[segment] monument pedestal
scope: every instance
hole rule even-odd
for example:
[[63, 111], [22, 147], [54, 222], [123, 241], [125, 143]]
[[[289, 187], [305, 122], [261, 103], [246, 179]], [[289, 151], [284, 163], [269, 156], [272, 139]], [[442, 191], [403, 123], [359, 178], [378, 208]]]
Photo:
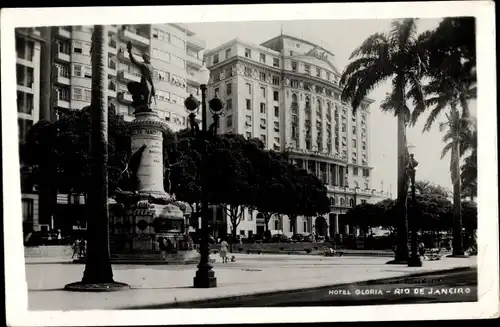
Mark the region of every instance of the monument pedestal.
[[111, 240], [112, 238], [111, 257], [113, 263], [188, 264], [199, 262], [199, 254], [192, 250], [191, 244], [187, 244], [185, 218], [178, 202], [164, 190], [163, 133], [166, 126], [155, 111], [139, 111], [135, 113], [136, 119], [129, 124], [132, 132], [131, 141], [131, 147], [132, 153], [139, 153], [140, 159], [136, 173], [137, 181], [136, 190], [128, 195], [121, 195], [119, 205], [125, 207], [125, 213], [112, 217]]

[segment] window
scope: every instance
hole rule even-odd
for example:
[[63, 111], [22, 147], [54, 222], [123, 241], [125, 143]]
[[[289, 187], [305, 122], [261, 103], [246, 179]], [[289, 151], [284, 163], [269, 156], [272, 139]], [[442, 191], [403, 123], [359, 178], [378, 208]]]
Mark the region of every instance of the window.
[[15, 41], [17, 57], [26, 60], [31, 61], [33, 60], [34, 50], [34, 42], [25, 40], [26, 39], [20, 38], [16, 38], [16, 43]]
[[280, 228], [280, 220], [277, 218], [275, 218], [274, 223], [274, 230], [279, 230]]
[[70, 46], [68, 42], [58, 41], [57, 40], [58, 50], [59, 53], [68, 54], [70, 53]]
[[260, 87], [261, 95], [262, 98], [265, 98], [266, 96], [266, 91], [264, 87]]
[[344, 124], [342, 124], [342, 132], [345, 132], [346, 130], [346, 125]]
[[274, 108], [274, 113], [275, 117], [279, 117], [279, 108], [280, 107], [276, 106]]
[[34, 108], [34, 103], [33, 94], [26, 93], [21, 91], [17, 91], [17, 106], [18, 112], [22, 113], [29, 114], [31, 115]]
[[247, 48], [245, 48], [245, 57], [247, 58], [251, 58], [251, 50]]
[[245, 235], [245, 230], [240, 230], [240, 234], [241, 236], [245, 236], [246, 234]]
[[228, 127], [232, 127], [232, 115], [228, 115], [226, 119], [226, 126]]
[[316, 68], [316, 76], [319, 77], [321, 76], [321, 69], [320, 68]]
[[310, 70], [311, 68], [309, 64], [305, 64], [304, 67], [305, 73], [310, 74]]
[[356, 126], [352, 126], [352, 133], [355, 134], [356, 134]]
[[251, 68], [247, 67], [245, 67], [244, 70], [244, 74], [247, 76], [252, 76], [252, 72]]
[[305, 233], [309, 232], [307, 230], [307, 221], [303, 221], [303, 229], [304, 233]]
[[179, 67], [184, 69], [185, 67], [185, 61], [179, 57], [178, 57], [174, 55], [170, 55], [170, 62], [175, 65]]
[[81, 88], [73, 87], [73, 100], [76, 100], [81, 101], [83, 97], [83, 93]]
[[262, 81], [266, 81], [266, 73], [262, 72], [260, 72], [259, 75], [260, 80]]
[[265, 54], [262, 54], [261, 52], [260, 57], [260, 61], [261, 63], [265, 63], [266, 62], [266, 58]]
[[262, 134], [260, 137], [261, 140], [265, 145], [266, 141], [266, 135]]
[[252, 94], [252, 90], [251, 85], [250, 83], [246, 83], [246, 87], [248, 94]]
[[232, 99], [227, 99], [226, 104], [226, 109], [228, 110], [232, 110]]
[[273, 91], [273, 100], [275, 101], [279, 101], [279, 92], [277, 91]]
[[246, 115], [246, 123], [251, 123], [252, 121], [252, 117], [250, 115]]
[[58, 98], [59, 100], [68, 101], [70, 100], [70, 89], [68, 88], [58, 88], [57, 90], [58, 94]]
[[152, 37], [158, 39], [158, 29], [154, 28], [152, 31]]
[[274, 130], [277, 132], [279, 132], [279, 122], [274, 122]]
[[251, 101], [250, 99], [246, 99], [246, 108], [247, 110], [251, 110]]
[[33, 199], [22, 198], [22, 206], [23, 222], [33, 222]]
[[87, 78], [91, 78], [92, 76], [92, 70], [90, 66], [84, 66], [84, 77]]
[[278, 67], [280, 66], [280, 62], [278, 58], [273, 58], [273, 65], [274, 67]]
[[279, 77], [273, 76], [272, 79], [272, 84], [275, 85], [280, 85], [280, 81]]
[[[364, 199], [359, 200], [361, 201], [361, 204], [365, 204], [368, 202]], [[366, 189], [369, 187], [364, 188]], [[365, 186], [367, 185], [366, 183]]]
[[299, 83], [298, 80], [291, 80], [291, 87], [293, 88], [297, 88], [299, 87]]
[[213, 57], [213, 64], [215, 64], [219, 63], [219, 55], [217, 54], [216, 53]]
[[231, 49], [229, 48], [230, 49], [226, 49], [225, 52], [225, 58], [228, 59], [231, 57]]
[[73, 42], [73, 52], [76, 53], [81, 53], [79, 54], [83, 53], [83, 47], [82, 42], [74, 41]]
[[331, 73], [330, 72], [326, 72], [326, 78], [329, 82], [331, 78]]
[[226, 93], [227, 95], [231, 95], [232, 91], [232, 85], [231, 83], [227, 83], [226, 86]]
[[353, 167], [353, 175], [356, 176], [358, 175], [358, 168], [357, 167]]
[[179, 48], [184, 49], [185, 47], [185, 42], [181, 39], [178, 37], [174, 35], [170, 35], [170, 43], [175, 46]]
[[86, 101], [90, 102], [91, 100], [91, 90], [89, 89], [84, 89], [84, 97], [85, 101]]
[[261, 102], [260, 105], [260, 112], [261, 114], [265, 114], [266, 112], [266, 110], [265, 103]]
[[292, 61], [291, 64], [292, 71], [296, 72], [297, 70], [297, 63], [296, 61]]
[[75, 64], [73, 66], [73, 76], [78, 77], [83, 77], [82, 66], [83, 65]]
[[219, 88], [215, 88], [214, 91], [214, 96], [217, 97], [218, 97], [220, 89], [219, 91]]
[[365, 150], [366, 150], [366, 143], [364, 140], [362, 143], [362, 149]]
[[251, 132], [246, 132], [245, 134], [247, 139], [251, 138], [252, 134], [251, 136]]
[[352, 142], [353, 140], [353, 148], [356, 148], [357, 146], [357, 141], [353, 139]]
[[261, 126], [264, 126], [265, 128], [266, 124], [266, 119], [265, 118], [261, 118], [260, 121]]

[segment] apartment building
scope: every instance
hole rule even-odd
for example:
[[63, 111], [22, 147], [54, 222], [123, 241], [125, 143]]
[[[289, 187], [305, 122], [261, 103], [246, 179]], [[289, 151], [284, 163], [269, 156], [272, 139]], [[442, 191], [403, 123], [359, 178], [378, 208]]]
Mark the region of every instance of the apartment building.
[[[127, 42], [132, 42], [132, 51], [138, 61], [142, 61], [142, 53], [148, 53], [154, 70], [153, 74], [156, 90], [156, 97], [153, 106], [173, 132], [188, 127], [187, 113], [184, 107], [184, 100], [188, 94], [199, 95], [199, 84], [194, 76], [202, 65], [201, 52], [206, 44], [183, 24], [163, 24], [159, 25], [113, 25], [107, 26], [108, 37], [105, 45], [108, 56], [108, 102], [113, 104], [117, 113], [123, 115], [126, 121], [133, 120], [132, 98], [127, 89], [127, 82], [140, 81], [140, 71], [131, 63], [127, 49]], [[91, 48], [92, 26], [57, 26], [53, 27], [16, 29], [16, 61], [19, 140], [24, 140], [30, 127], [40, 119], [55, 120], [60, 111], [69, 109], [78, 110], [90, 105], [92, 72], [90, 52]], [[71, 209], [72, 205], [84, 204], [84, 199], [78, 195], [59, 194], [57, 207], [54, 213], [45, 210], [45, 201], [37, 191], [24, 189], [22, 194], [24, 220], [27, 221], [25, 230], [40, 230], [61, 229], [65, 235], [76, 226], [65, 218], [84, 211]], [[85, 226], [84, 217], [77, 218], [79, 226]]]
[[[334, 63], [334, 54], [325, 48], [302, 39], [287, 35], [280, 35], [258, 45], [252, 44], [237, 38], [206, 52], [205, 61], [214, 78], [209, 87], [209, 97], [217, 96], [225, 103], [226, 113], [220, 123], [222, 133], [235, 133], [260, 138], [268, 148], [277, 151], [287, 151], [295, 164], [317, 175], [327, 186], [331, 204], [331, 213], [312, 219], [298, 217], [295, 230], [299, 233], [316, 233], [322, 236], [351, 233], [344, 214], [356, 204], [367, 202], [380, 191], [371, 188], [371, 172], [373, 168], [369, 165], [370, 141], [369, 107], [373, 100], [365, 99], [357, 112], [353, 114], [350, 106], [340, 100], [341, 90], [339, 84], [341, 71]], [[248, 212], [238, 230], [239, 234], [259, 233], [264, 230], [264, 220], [258, 212]], [[277, 232], [292, 233], [292, 227], [286, 216], [272, 218], [268, 227]]]

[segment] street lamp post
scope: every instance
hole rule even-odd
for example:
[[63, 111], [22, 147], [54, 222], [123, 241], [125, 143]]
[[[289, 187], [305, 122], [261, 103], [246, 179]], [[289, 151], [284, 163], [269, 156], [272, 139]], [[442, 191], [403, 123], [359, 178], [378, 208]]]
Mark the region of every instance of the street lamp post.
[[[207, 152], [207, 146], [211, 139], [216, 135], [217, 131], [219, 116], [222, 111], [223, 106], [221, 101], [216, 97], [209, 101], [209, 106], [213, 116], [213, 122], [207, 129], [207, 112], [206, 95], [207, 87], [210, 77], [210, 72], [204, 64], [197, 74], [201, 92], [202, 126], [200, 131], [196, 118], [196, 113], [198, 112], [200, 103], [192, 94], [185, 100], [184, 104], [189, 114], [189, 119], [192, 133], [195, 138], [196, 142], [200, 147], [201, 155], [205, 156]], [[211, 288], [217, 286], [217, 281], [212, 266], [209, 261], [210, 250], [209, 245], [209, 219], [207, 189], [207, 173], [203, 167], [198, 175], [202, 192], [201, 207], [201, 229], [200, 252], [200, 261], [193, 282], [195, 288]]]
[[[411, 255], [408, 262], [409, 267], [422, 267], [422, 262], [418, 253], [417, 248], [417, 231], [416, 224], [417, 216], [416, 211], [417, 202], [416, 204], [415, 181], [416, 169], [418, 162], [414, 158], [414, 153], [409, 154], [410, 157], [406, 168], [408, 172], [410, 178], [411, 186], [412, 208], [411, 213]], [[409, 152], [415, 147], [410, 145], [408, 147]]]

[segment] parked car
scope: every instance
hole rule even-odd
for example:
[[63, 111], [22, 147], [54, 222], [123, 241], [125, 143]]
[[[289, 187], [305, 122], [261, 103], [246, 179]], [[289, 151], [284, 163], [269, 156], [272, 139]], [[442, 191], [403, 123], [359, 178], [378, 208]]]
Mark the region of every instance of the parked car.
[[263, 237], [259, 235], [252, 235], [246, 238], [242, 239], [242, 243], [251, 243], [249, 244], [256, 243], [263, 243], [264, 241]]
[[291, 241], [294, 242], [312, 242], [312, 234], [307, 234], [303, 233], [305, 234], [295, 234], [291, 237]]
[[291, 239], [287, 236], [283, 234], [276, 234], [271, 237], [271, 242], [274, 243], [290, 243], [291, 241]]

